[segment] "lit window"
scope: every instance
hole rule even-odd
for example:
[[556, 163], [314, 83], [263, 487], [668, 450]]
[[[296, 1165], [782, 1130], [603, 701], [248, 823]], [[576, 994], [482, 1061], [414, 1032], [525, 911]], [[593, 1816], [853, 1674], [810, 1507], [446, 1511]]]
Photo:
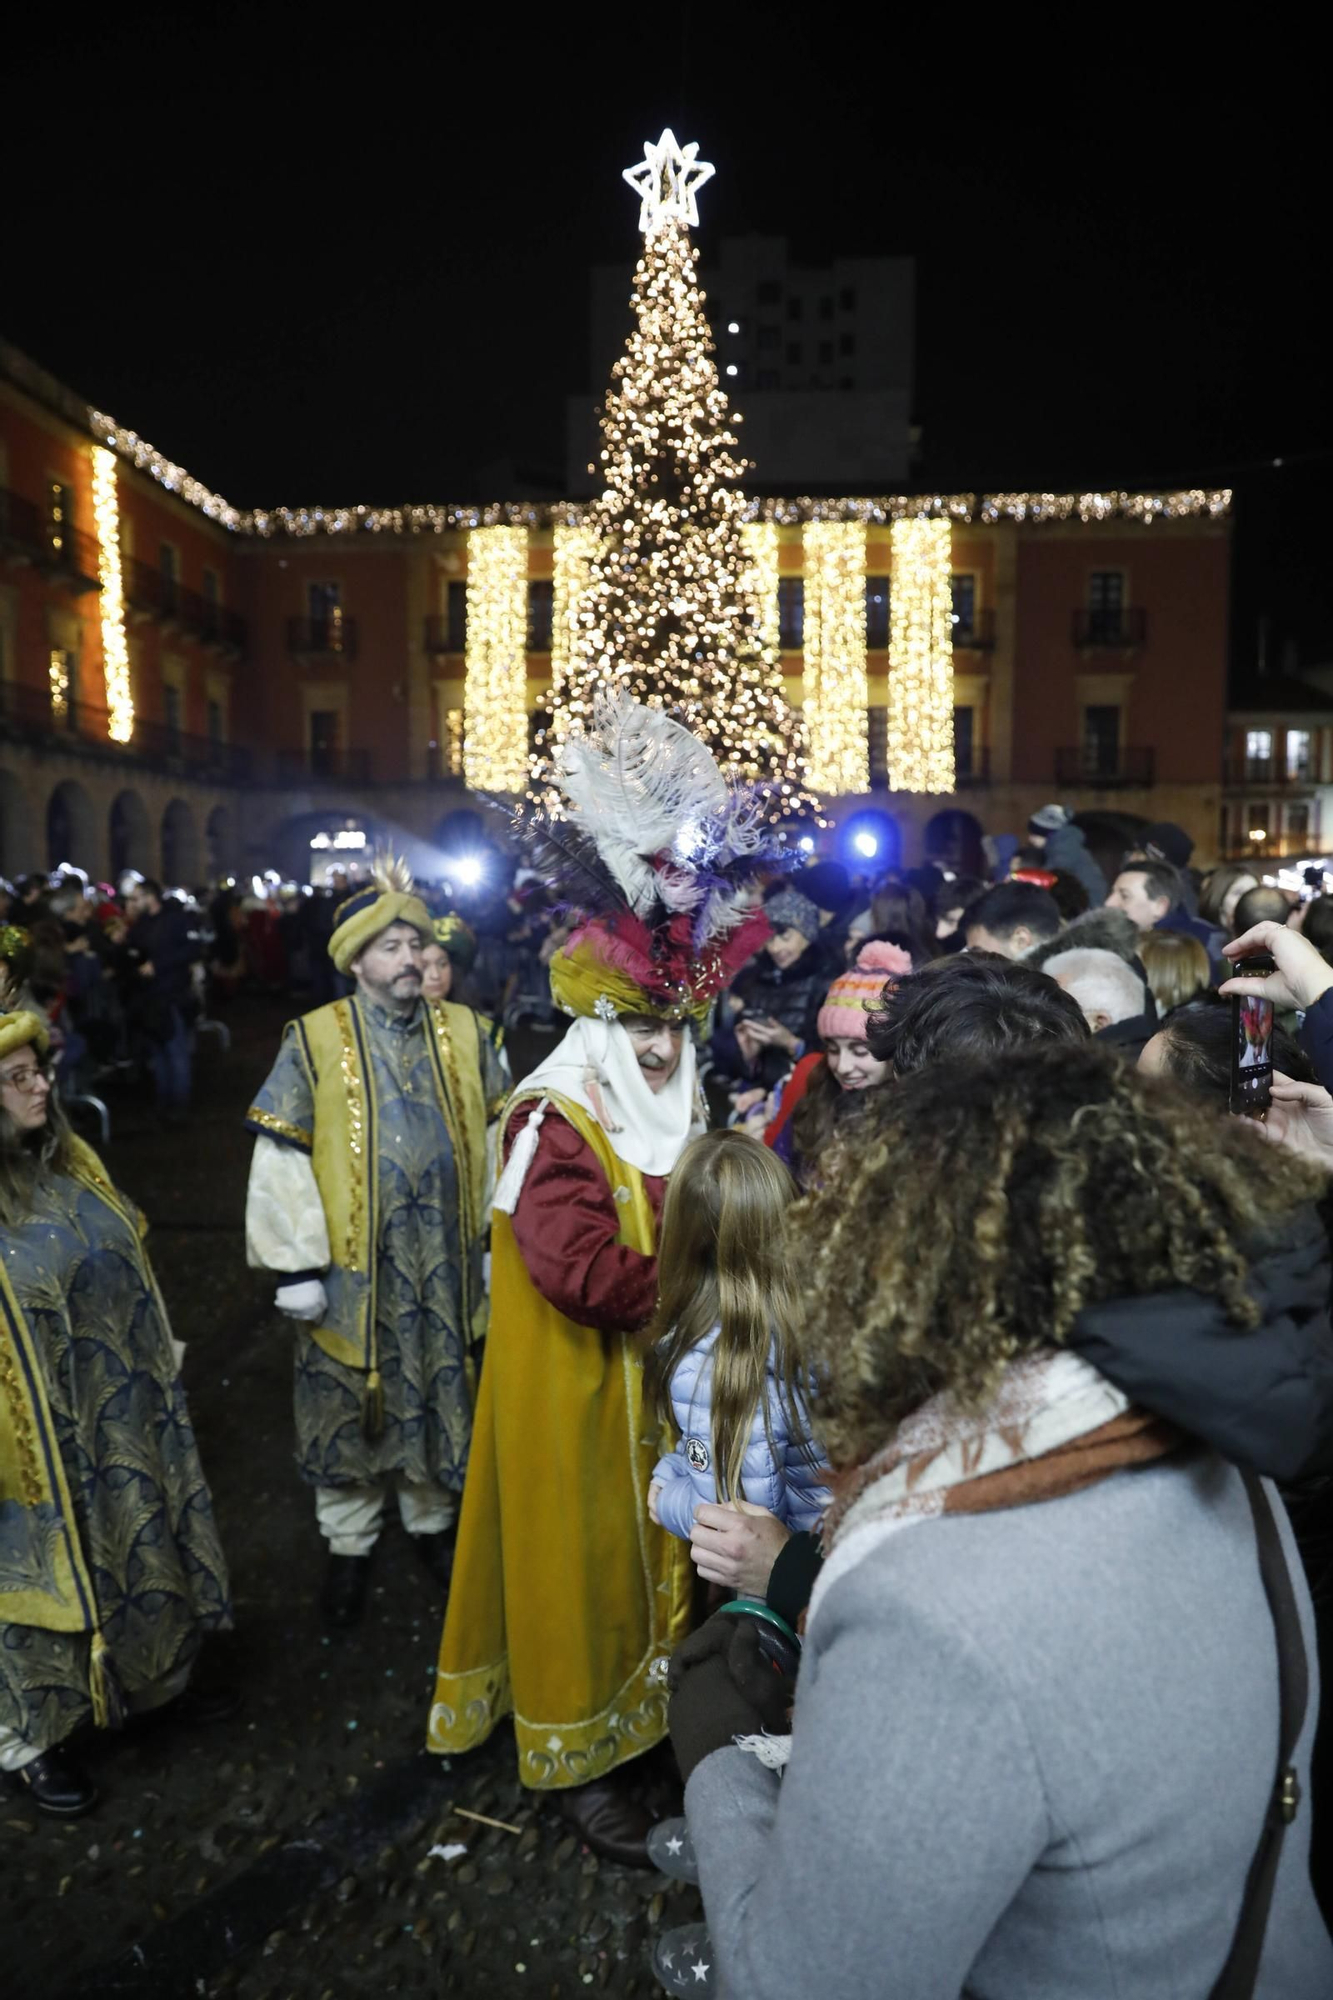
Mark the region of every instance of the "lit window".
[[1286, 733], [1286, 753], [1287, 775], [1293, 778], [1308, 778], [1311, 770], [1311, 736], [1308, 730], [1289, 729]]
[[1249, 730], [1246, 735], [1246, 762], [1266, 762], [1271, 760], [1273, 739], [1271, 730]]

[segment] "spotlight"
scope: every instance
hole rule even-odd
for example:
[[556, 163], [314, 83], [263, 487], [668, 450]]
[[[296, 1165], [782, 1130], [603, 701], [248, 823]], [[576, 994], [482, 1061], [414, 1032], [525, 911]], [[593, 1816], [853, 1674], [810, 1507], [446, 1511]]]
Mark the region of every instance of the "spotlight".
[[475, 887], [483, 880], [484, 870], [482, 861], [477, 856], [466, 856], [459, 859], [454, 866], [454, 871], [460, 883], [466, 887]]
[[799, 850], [805, 854], [810, 854], [814, 852], [815, 848], [815, 842], [812, 836], [808, 835], [803, 835], [798, 842]]
[[865, 858], [872, 858], [879, 852], [879, 843], [877, 838], [871, 833], [863, 831], [854, 835], [852, 844], [856, 853]]

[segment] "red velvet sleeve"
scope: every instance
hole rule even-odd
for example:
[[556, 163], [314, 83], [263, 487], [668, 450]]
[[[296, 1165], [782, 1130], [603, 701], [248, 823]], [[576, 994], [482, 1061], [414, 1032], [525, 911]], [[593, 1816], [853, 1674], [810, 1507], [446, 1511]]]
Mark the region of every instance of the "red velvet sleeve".
[[[557, 1310], [576, 1323], [610, 1333], [635, 1330], [646, 1323], [655, 1307], [657, 1286], [656, 1260], [616, 1242], [621, 1220], [614, 1195], [592, 1151], [569, 1123], [549, 1107], [538, 1134], [537, 1150], [527, 1172], [512, 1221], [515, 1238], [533, 1285]], [[665, 1181], [645, 1176], [645, 1187], [657, 1218], [660, 1214]], [[526, 1120], [516, 1115], [506, 1132], [505, 1157]]]

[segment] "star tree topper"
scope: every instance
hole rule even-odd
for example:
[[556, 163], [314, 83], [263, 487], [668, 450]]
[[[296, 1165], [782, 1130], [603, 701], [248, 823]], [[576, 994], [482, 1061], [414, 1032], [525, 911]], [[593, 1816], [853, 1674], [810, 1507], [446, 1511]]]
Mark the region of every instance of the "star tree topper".
[[667, 220], [680, 220], [690, 226], [698, 226], [697, 191], [715, 172], [713, 165], [698, 160], [699, 143], [693, 142], [681, 149], [670, 129], [665, 130], [657, 143], [645, 142], [643, 164], [623, 171], [623, 178], [641, 197], [639, 227], [646, 236]]

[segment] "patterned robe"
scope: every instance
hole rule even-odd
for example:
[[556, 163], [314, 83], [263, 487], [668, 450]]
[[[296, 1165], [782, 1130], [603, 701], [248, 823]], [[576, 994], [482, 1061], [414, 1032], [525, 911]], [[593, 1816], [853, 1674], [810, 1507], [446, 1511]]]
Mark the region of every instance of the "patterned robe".
[[[26, 1220], [0, 1231], [0, 1248], [10, 1286], [32, 1336], [85, 1564], [90, 1574], [113, 1679], [125, 1695], [138, 1694], [192, 1663], [204, 1633], [232, 1623], [227, 1575], [164, 1312], [133, 1225], [85, 1182], [62, 1175], [39, 1179]], [[0, 1621], [0, 1724], [43, 1750], [60, 1742], [92, 1716], [89, 1670], [91, 1636]], [[19, 1511], [0, 1508], [0, 1577], [22, 1566], [22, 1550], [6, 1542], [26, 1529]]]
[[[472, 1426], [472, 1393], [465, 1364], [471, 1330], [464, 1324], [463, 1261], [469, 1255], [479, 1267], [481, 1244], [463, 1245], [457, 1163], [434, 1085], [422, 1008], [405, 1017], [357, 999], [370, 1060], [376, 1115], [376, 1339], [384, 1416], [378, 1437], [367, 1437], [363, 1421], [365, 1373], [329, 1356], [304, 1323], [296, 1322], [295, 1405], [298, 1471], [312, 1485], [366, 1484], [393, 1474], [459, 1492], [463, 1486]], [[288, 1027], [274, 1068], [257, 1097], [250, 1121], [262, 1139], [285, 1127], [299, 1134], [315, 1131], [315, 1102], [296, 1027]], [[506, 1083], [494, 1047], [486, 1035], [476, 1037], [486, 1103], [503, 1098]], [[252, 1258], [280, 1270], [262, 1244], [257, 1260], [252, 1229]], [[319, 1199], [310, 1175], [310, 1199]]]

